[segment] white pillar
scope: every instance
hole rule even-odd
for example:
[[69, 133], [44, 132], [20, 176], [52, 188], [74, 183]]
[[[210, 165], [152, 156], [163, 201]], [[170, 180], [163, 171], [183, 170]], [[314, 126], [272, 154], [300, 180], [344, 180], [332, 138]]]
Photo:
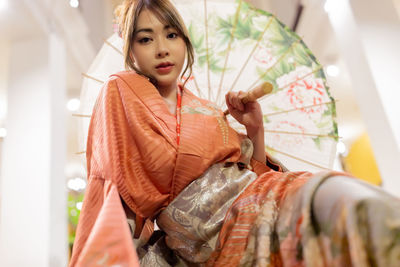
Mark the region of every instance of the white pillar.
[[[3, 128], [5, 125], [5, 121], [7, 110], [7, 86], [8, 78], [9, 52], [10, 46], [8, 40], [2, 40], [0, 43], [0, 59], [1, 57], [0, 64], [0, 128]], [[3, 165], [2, 163], [3, 139], [0, 135], [0, 191], [1, 193], [1, 187], [2, 183], [1, 182], [2, 179], [1, 174], [1, 170]], [[1, 202], [2, 198], [0, 193], [0, 212], [1, 214]], [[0, 223], [1, 225], [1, 220]]]
[[67, 205], [68, 191], [66, 186], [65, 169], [66, 164], [67, 124], [66, 96], [67, 86], [67, 76], [66, 49], [64, 39], [54, 33], [49, 36], [50, 49], [49, 50], [50, 58], [49, 62], [50, 72], [51, 116], [51, 155], [50, 186], [50, 229], [50, 240], [49, 238], [50, 249], [49, 266], [60, 267], [66, 266], [68, 262], [68, 226]]
[[0, 240], [0, 266], [12, 267], [17, 266], [67, 266], [68, 253], [66, 204], [67, 196], [64, 174], [66, 137], [65, 122], [66, 63], [64, 42], [57, 35], [50, 33], [47, 37], [20, 41], [12, 43], [10, 54], [10, 61], [8, 89], [8, 111], [6, 125], [8, 134], [4, 141], [1, 195]]
[[4, 40], [5, 41], [0, 41], [0, 59], [1, 57], [0, 64], [0, 127], [2, 127], [5, 119], [7, 110], [6, 93], [7, 84], [8, 78], [9, 52], [10, 46], [8, 41]]
[[400, 180], [397, 175], [400, 171], [400, 122], [399, 117], [400, 109], [399, 101], [400, 97], [399, 75], [400, 55], [400, 23], [393, 0], [382, 0], [378, 1], [370, 0], [329, 0], [330, 7], [329, 16], [332, 25], [335, 31], [342, 54], [347, 64], [350, 76], [360, 110], [363, 116], [383, 181], [383, 187], [388, 191], [400, 197]]

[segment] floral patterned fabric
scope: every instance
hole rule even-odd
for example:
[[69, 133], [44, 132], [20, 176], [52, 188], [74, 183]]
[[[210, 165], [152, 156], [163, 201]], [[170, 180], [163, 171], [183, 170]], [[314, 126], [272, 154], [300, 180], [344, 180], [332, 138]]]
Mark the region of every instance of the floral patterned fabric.
[[[378, 188], [336, 172], [323, 172], [316, 174], [305, 172], [278, 172], [271, 170], [259, 176], [247, 169], [241, 169], [235, 164], [231, 166], [216, 164], [207, 170], [205, 174], [188, 186], [161, 214], [157, 219], [157, 223], [165, 233], [155, 244], [147, 248], [147, 252], [141, 259], [141, 266], [400, 266], [400, 200]], [[370, 192], [365, 196], [358, 197], [350, 192], [332, 192], [339, 198], [323, 197], [318, 206], [312, 205], [317, 191], [326, 183], [325, 190], [337, 190], [327, 181], [332, 181], [339, 185], [347, 185], [341, 181], [336, 181], [340, 175], [343, 180], [350, 180], [361, 191]]]
[[[388, 194], [379, 188], [365, 183], [359, 180], [342, 177], [337, 177], [335, 173], [321, 173], [313, 176], [309, 180], [310, 175], [305, 173], [294, 178], [293, 174], [288, 173], [280, 177], [273, 178], [278, 184], [282, 183], [287, 189], [279, 192], [280, 185], [268, 192], [261, 207], [253, 204], [255, 214], [251, 229], [248, 234], [244, 252], [240, 250], [233, 251], [228, 245], [233, 242], [232, 231], [243, 225], [243, 216], [233, 215], [243, 213], [241, 205], [249, 197], [241, 196], [234, 204], [227, 218], [231, 216], [235, 218], [225, 222], [220, 237], [221, 243], [208, 264], [210, 266], [222, 266], [227, 263], [231, 266], [382, 266], [400, 266], [400, 200]], [[345, 186], [349, 182], [358, 191], [344, 190], [338, 192], [334, 186]], [[322, 197], [314, 199], [316, 193], [321, 187], [325, 187]], [[320, 201], [319, 205], [313, 205], [313, 201]], [[302, 186], [299, 180], [307, 181]], [[279, 193], [285, 192], [286, 196]]]

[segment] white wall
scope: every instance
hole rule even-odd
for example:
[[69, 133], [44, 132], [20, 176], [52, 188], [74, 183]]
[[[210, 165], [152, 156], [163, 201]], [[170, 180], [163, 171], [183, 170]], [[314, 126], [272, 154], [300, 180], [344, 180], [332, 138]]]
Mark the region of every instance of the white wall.
[[65, 105], [65, 49], [62, 41], [53, 35], [49, 37], [27, 40], [13, 43], [10, 52], [10, 60], [8, 96], [7, 136], [4, 141], [1, 195], [2, 199], [0, 212], [0, 266], [65, 266], [67, 262], [67, 237], [66, 194], [64, 174], [65, 159], [65, 117], [64, 113]]
[[[0, 43], [0, 106], [4, 101], [8, 106], [8, 112], [5, 123], [9, 134], [4, 140], [0, 140], [0, 266], [66, 266], [68, 259], [67, 206], [67, 188], [64, 170], [66, 161], [67, 129], [66, 116], [72, 116], [66, 112], [66, 73], [70, 78], [68, 85], [73, 88], [81, 86], [81, 72], [85, 72], [96, 54], [88, 37], [88, 28], [79, 10], [69, 6], [69, 2], [62, 0], [22, 0], [10, 2], [9, 8], [2, 11], [0, 30], [1, 41], [8, 39], [10, 52]], [[66, 51], [68, 51], [69, 68], [67, 70]], [[6, 90], [8, 99], [4, 100]]]
[[334, 4], [329, 13], [331, 23], [335, 31], [339, 46], [348, 68], [351, 80], [361, 113], [367, 129], [382, 178], [384, 189], [400, 197], [400, 180], [398, 176], [400, 169], [400, 121], [398, 117], [400, 113], [400, 106], [398, 102], [400, 95], [400, 87], [398, 82], [400, 58], [400, 22], [393, 1], [389, 0], [374, 1], [352, 0], [330, 0]]

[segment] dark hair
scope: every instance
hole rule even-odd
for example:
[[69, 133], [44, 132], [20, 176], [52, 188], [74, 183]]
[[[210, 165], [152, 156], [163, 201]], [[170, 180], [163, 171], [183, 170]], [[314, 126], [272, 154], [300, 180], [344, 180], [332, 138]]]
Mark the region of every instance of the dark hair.
[[152, 12], [163, 23], [170, 26], [178, 31], [178, 33], [183, 39], [186, 45], [187, 55], [187, 63], [181, 77], [181, 80], [185, 74], [189, 69], [189, 74], [182, 85], [184, 86], [192, 74], [192, 68], [194, 61], [194, 52], [187, 29], [179, 13], [169, 0], [125, 0], [122, 4], [117, 7], [114, 12], [117, 17], [117, 21], [119, 26], [119, 33], [124, 41], [123, 53], [125, 62], [125, 68], [134, 70], [138, 73], [145, 76], [157, 87], [157, 82], [154, 78], [142, 73], [135, 67], [132, 55], [132, 46], [136, 33], [138, 17], [142, 10], [146, 9]]

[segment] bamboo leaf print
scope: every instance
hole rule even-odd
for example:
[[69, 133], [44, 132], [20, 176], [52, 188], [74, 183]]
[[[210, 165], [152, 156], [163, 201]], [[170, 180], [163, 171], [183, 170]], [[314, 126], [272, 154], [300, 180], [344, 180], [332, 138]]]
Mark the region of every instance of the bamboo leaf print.
[[189, 37], [192, 43], [194, 49], [196, 53], [203, 53], [204, 41], [204, 35], [201, 34], [195, 31], [195, 29], [192, 23], [188, 26]]
[[270, 123], [271, 122], [268, 118], [268, 116], [264, 115], [263, 118], [263, 122], [266, 123]]
[[321, 150], [321, 141], [320, 137], [316, 137], [318, 138], [312, 138], [312, 139], [319, 150], [320, 148]]
[[324, 111], [323, 116], [331, 116], [333, 113], [333, 105], [327, 105], [328, 109]]

